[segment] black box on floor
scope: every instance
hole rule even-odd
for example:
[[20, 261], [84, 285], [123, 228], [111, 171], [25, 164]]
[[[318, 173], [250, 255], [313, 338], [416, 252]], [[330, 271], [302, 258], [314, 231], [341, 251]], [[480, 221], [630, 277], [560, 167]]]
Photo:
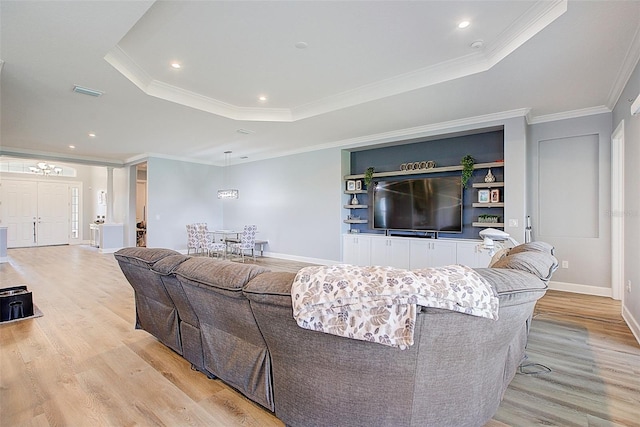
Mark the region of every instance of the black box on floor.
[[26, 285], [21, 285], [13, 287], [0, 289], [0, 321], [7, 321], [32, 316], [34, 315], [32, 293], [28, 291]]

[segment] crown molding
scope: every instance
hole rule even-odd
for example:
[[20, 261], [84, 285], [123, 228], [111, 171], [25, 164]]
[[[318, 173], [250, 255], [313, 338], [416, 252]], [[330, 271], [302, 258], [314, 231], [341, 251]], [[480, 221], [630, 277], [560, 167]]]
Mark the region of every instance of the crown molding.
[[98, 158], [99, 157], [80, 156], [48, 152], [2, 146], [4, 147], [0, 147], [0, 156], [5, 156], [21, 158], [36, 159], [63, 162], [68, 162], [93, 166], [115, 167], [119, 168], [124, 166], [124, 162], [118, 160]]
[[253, 162], [275, 158], [334, 148], [345, 149], [351, 149], [389, 143], [398, 143], [412, 139], [453, 134], [470, 131], [477, 131], [480, 125], [484, 130], [500, 126], [507, 120], [520, 117], [524, 119], [530, 110], [525, 108], [455, 120], [427, 125], [368, 135], [316, 145], [310, 147], [272, 152], [267, 155], [254, 154], [249, 162]]
[[119, 72], [147, 95], [152, 96], [220, 116], [235, 120], [267, 121], [278, 122], [292, 122], [291, 110], [287, 109], [240, 107], [184, 89], [154, 79], [127, 54], [120, 46], [116, 45], [113, 49], [106, 54], [104, 59]]
[[630, 45], [620, 70], [608, 96], [607, 107], [613, 109], [621, 96], [625, 87], [640, 59], [640, 23], [639, 23], [634, 37]]
[[198, 159], [176, 156], [168, 155], [157, 153], [143, 153], [128, 158], [124, 160], [124, 164], [128, 166], [140, 163], [148, 160], [154, 158], [191, 163], [207, 165], [212, 166], [224, 166], [214, 162], [207, 161], [203, 161]]
[[591, 107], [587, 108], [563, 112], [538, 116], [527, 116], [527, 123], [530, 125], [542, 123], [583, 117], [587, 116], [607, 113], [611, 113], [612, 109], [607, 106], [603, 105], [601, 106]]
[[555, 0], [553, 1], [544, 1], [535, 3], [528, 11], [510, 25], [501, 35], [497, 37], [495, 42], [486, 48], [487, 53], [486, 56], [491, 68], [553, 22], [567, 11], [568, 0]]
[[120, 46], [116, 45], [104, 58], [110, 64], [146, 94], [234, 120], [281, 122], [290, 122], [304, 119], [372, 101], [404, 93], [486, 71], [491, 68], [530, 39], [564, 13], [567, 9], [567, 0], [538, 1], [498, 36], [495, 42], [476, 52], [444, 62], [365, 85], [304, 104], [287, 108], [254, 108], [237, 106], [165, 83], [154, 79], [127, 54]]

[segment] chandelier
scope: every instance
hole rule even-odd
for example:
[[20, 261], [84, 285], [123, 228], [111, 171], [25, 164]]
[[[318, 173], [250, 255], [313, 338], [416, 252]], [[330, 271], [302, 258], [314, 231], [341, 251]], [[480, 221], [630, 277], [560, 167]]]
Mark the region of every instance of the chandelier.
[[32, 166], [28, 166], [31, 173], [47, 176], [52, 175], [60, 175], [63, 170], [61, 167], [52, 164], [48, 164], [45, 162], [39, 162], [36, 167]]
[[[217, 191], [217, 199], [238, 199], [239, 195], [239, 191], [236, 189], [221, 189]], [[225, 151], [225, 167], [223, 170], [223, 187], [226, 183], [225, 174], [226, 169], [228, 166], [229, 155], [233, 152], [231, 151]]]

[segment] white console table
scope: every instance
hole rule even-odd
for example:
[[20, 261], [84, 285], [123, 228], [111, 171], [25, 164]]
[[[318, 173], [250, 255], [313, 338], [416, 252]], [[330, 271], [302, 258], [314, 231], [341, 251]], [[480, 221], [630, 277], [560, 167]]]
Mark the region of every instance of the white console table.
[[91, 224], [97, 226], [98, 239], [97, 244], [101, 253], [112, 253], [120, 249], [124, 246], [124, 225], [120, 223], [104, 223], [102, 224]]
[[100, 236], [100, 232], [99, 225], [101, 224], [91, 223], [90, 226], [90, 246], [97, 247], [99, 247]]

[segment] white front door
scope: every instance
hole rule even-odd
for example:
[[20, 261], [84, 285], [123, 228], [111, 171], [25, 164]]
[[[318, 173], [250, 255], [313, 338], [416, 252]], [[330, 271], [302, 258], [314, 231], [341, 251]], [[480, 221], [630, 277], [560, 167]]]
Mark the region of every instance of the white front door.
[[1, 199], [0, 219], [3, 225], [8, 227], [7, 234], [7, 246], [10, 248], [51, 245], [68, 244], [70, 224], [69, 222], [70, 208], [69, 184], [64, 183], [11, 180], [3, 180], [0, 193]]
[[38, 211], [37, 244], [39, 246], [69, 244], [69, 215], [70, 211], [69, 200], [69, 185], [65, 183], [38, 182]]
[[2, 212], [2, 219], [3, 225], [8, 227], [7, 232], [7, 247], [20, 247], [35, 246], [37, 243], [37, 219], [38, 187], [37, 182], [31, 181], [12, 181], [4, 180], [1, 187]]

